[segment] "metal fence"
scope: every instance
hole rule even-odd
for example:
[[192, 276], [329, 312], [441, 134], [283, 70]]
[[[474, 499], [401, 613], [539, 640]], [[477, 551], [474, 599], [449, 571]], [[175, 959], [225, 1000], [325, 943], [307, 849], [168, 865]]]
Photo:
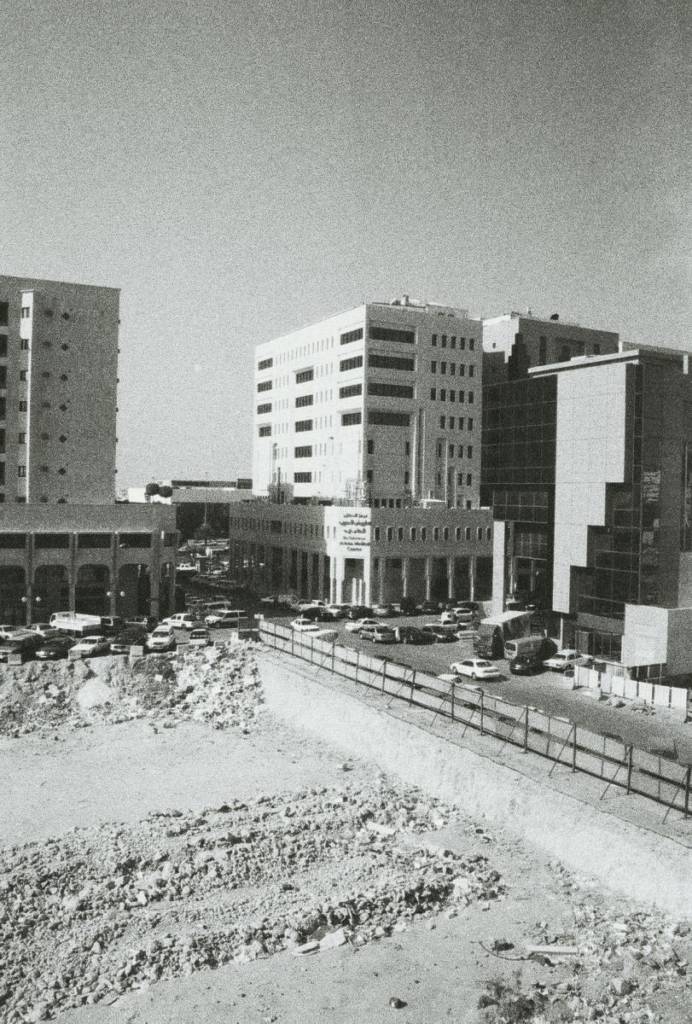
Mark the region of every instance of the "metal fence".
[[642, 750], [616, 736], [593, 732], [567, 719], [530, 706], [517, 704], [484, 692], [480, 687], [456, 681], [447, 681], [389, 659], [376, 657], [262, 620], [259, 625], [260, 640], [269, 646], [347, 679], [356, 685], [375, 690], [391, 699], [434, 712], [434, 716], [446, 717], [459, 726], [462, 736], [470, 729], [552, 761], [549, 775], [559, 764], [605, 782], [601, 800], [613, 786], [642, 796], [689, 816], [692, 766], [679, 759], [673, 745], [667, 750]]

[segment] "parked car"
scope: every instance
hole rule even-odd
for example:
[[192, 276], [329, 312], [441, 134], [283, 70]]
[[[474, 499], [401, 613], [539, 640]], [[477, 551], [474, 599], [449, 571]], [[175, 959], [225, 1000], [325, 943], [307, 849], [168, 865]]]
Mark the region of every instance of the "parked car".
[[324, 605], [313, 605], [311, 604], [300, 611], [300, 616], [310, 619], [315, 622], [322, 621], [332, 621], [332, 618]]
[[345, 617], [349, 606], [341, 604], [330, 604], [325, 607], [325, 621], [330, 620], [337, 620]]
[[314, 600], [307, 600], [298, 602], [297, 610], [302, 614], [306, 609], [319, 607], [324, 608], [325, 606], [325, 602], [321, 600], [316, 599]]
[[154, 652], [162, 652], [175, 651], [177, 644], [172, 627], [161, 624], [150, 633], [145, 641], [145, 649]]
[[42, 637], [47, 638], [60, 636], [60, 632], [49, 623], [44, 623], [40, 622], [38, 623], [33, 623], [28, 629]]
[[107, 636], [113, 636], [121, 631], [124, 626], [124, 622], [122, 618], [118, 616], [103, 616], [101, 619], [101, 626], [103, 634]]
[[400, 642], [404, 644], [426, 645], [435, 643], [435, 637], [430, 633], [413, 626], [399, 626], [395, 628], [395, 632]]
[[367, 625], [362, 627], [359, 634], [362, 639], [369, 640], [374, 643], [383, 643], [388, 644], [397, 642], [396, 634], [392, 628], [384, 624], [378, 624], [376, 625]]
[[509, 662], [509, 670], [511, 674], [519, 675], [540, 673], [543, 669], [543, 662], [540, 652], [530, 652], [518, 655]]
[[204, 647], [212, 645], [213, 641], [207, 628], [195, 628], [190, 631], [189, 638], [189, 645], [193, 647]]
[[399, 602], [400, 611], [403, 616], [413, 616], [418, 614], [418, 605], [414, 598], [407, 596], [402, 596]]
[[154, 630], [158, 624], [158, 620], [155, 616], [147, 615], [138, 615], [125, 619], [125, 628], [132, 626], [141, 626], [146, 632], [150, 632]]
[[478, 679], [491, 679], [500, 678], [501, 673], [493, 663], [484, 659], [476, 658], [470, 658], [450, 664], [450, 669], [459, 675], [468, 676], [475, 680]]
[[369, 606], [355, 605], [348, 606], [346, 613], [346, 618], [352, 621], [358, 620], [365, 617], [372, 617], [373, 613], [373, 609]]
[[2, 624], [0, 627], [0, 641], [11, 639], [14, 634], [21, 632], [23, 628], [16, 625], [8, 624]]
[[433, 641], [444, 643], [456, 641], [456, 634], [440, 624], [435, 623], [431, 624], [429, 623], [421, 626], [421, 631], [433, 637]]
[[147, 638], [147, 631], [141, 626], [128, 626], [112, 639], [110, 647], [111, 653], [118, 654], [123, 653], [128, 654], [131, 646], [144, 646]]
[[240, 619], [245, 618], [247, 613], [241, 609], [228, 609], [230, 610], [217, 611], [209, 614], [204, 617], [204, 622], [207, 627], [212, 628], [238, 628]]
[[83, 638], [73, 645], [71, 649], [74, 654], [79, 657], [94, 657], [106, 654], [110, 651], [110, 640], [100, 635], [91, 635]]
[[579, 664], [582, 657], [578, 651], [574, 649], [562, 649], [551, 657], [543, 661], [543, 667], [559, 672], [564, 672], [569, 668], [573, 668], [575, 664]]
[[392, 604], [388, 603], [378, 604], [373, 606], [373, 614], [375, 617], [382, 618], [391, 617], [396, 614], [395, 610]]
[[366, 626], [375, 626], [380, 625], [375, 618], [363, 617], [353, 621], [348, 621], [345, 626], [346, 632], [359, 633]]
[[437, 602], [429, 600], [426, 600], [421, 603], [420, 609], [423, 614], [430, 614], [438, 612], [440, 610]]
[[17, 632], [8, 639], [3, 640], [0, 644], [0, 662], [6, 662], [10, 655], [20, 655], [23, 661], [34, 657], [36, 649], [41, 643], [41, 639], [39, 635], [30, 631]]
[[456, 625], [458, 620], [454, 611], [452, 610], [446, 610], [441, 612], [440, 617], [440, 624], [445, 625]]
[[305, 632], [314, 633], [318, 632], [320, 628], [313, 619], [303, 616], [301, 616], [291, 621], [290, 625], [294, 631], [303, 633]]
[[161, 621], [161, 625], [170, 626], [175, 629], [181, 629], [190, 630], [201, 625], [196, 616], [189, 612], [181, 612], [165, 618]]
[[40, 660], [57, 660], [67, 658], [69, 650], [71, 649], [75, 642], [73, 638], [60, 633], [59, 636], [43, 641], [35, 652], [35, 657]]

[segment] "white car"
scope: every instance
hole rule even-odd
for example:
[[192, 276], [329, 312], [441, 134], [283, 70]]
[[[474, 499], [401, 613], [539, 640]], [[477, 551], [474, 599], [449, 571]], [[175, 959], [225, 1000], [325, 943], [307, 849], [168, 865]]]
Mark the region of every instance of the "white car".
[[441, 613], [440, 618], [440, 624], [445, 625], [454, 625], [458, 622], [455, 612], [452, 610], [446, 610]]
[[189, 640], [189, 646], [194, 647], [204, 647], [212, 645], [213, 643], [208, 630], [205, 628], [195, 628], [190, 631]]
[[205, 625], [210, 628], [237, 628], [239, 625], [239, 618], [246, 618], [246, 612], [242, 610], [227, 609], [229, 610], [220, 610], [211, 613], [205, 616], [204, 621]]
[[565, 672], [568, 668], [572, 668], [576, 664], [580, 663], [583, 659], [582, 655], [575, 649], [562, 649], [542, 663], [544, 667], [559, 672]]
[[76, 643], [70, 650], [71, 656], [86, 657], [92, 657], [108, 653], [110, 649], [110, 641], [102, 636], [93, 635], [85, 637]]
[[324, 607], [325, 615], [328, 615], [330, 619], [336, 620], [345, 617], [347, 605], [331, 604]]
[[301, 613], [307, 610], [305, 609], [318, 607], [323, 608], [325, 607], [325, 602], [321, 600], [310, 600], [298, 602], [297, 610]]
[[377, 619], [371, 618], [361, 618], [356, 620], [352, 620], [346, 623], [345, 630], [349, 632], [359, 632], [365, 626], [372, 626], [374, 627], [382, 624]]
[[302, 617], [299, 617], [291, 622], [291, 627], [294, 631], [299, 632], [316, 633], [320, 631], [320, 627], [314, 620]]
[[145, 642], [145, 649], [149, 651], [171, 651], [176, 649], [176, 642], [172, 627], [161, 624], [148, 636]]
[[493, 663], [487, 660], [478, 658], [470, 658], [450, 664], [450, 670], [459, 675], [468, 676], [474, 679], [493, 679], [500, 678], [501, 673]]
[[188, 612], [181, 612], [173, 615], [162, 620], [160, 625], [170, 626], [176, 629], [183, 629], [190, 630], [199, 626], [199, 620], [192, 614]]

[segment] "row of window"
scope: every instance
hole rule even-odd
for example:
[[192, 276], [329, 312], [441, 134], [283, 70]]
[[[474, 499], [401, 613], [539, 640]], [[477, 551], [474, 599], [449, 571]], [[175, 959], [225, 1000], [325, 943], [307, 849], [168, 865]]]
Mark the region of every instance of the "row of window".
[[340, 336], [340, 344], [343, 345], [354, 342], [363, 338], [363, 328], [358, 328], [351, 331], [342, 333]]
[[[431, 361], [430, 366], [430, 372], [437, 375], [439, 366], [439, 373], [444, 376], [449, 372], [450, 377], [457, 375], [461, 377], [465, 376], [466, 370], [466, 364], [461, 363], [457, 364], [452, 362], [442, 361], [438, 363], [437, 361]], [[474, 377], [475, 372], [475, 368], [473, 364], [468, 364], [468, 377]]]
[[[449, 459], [454, 458], [455, 454], [455, 448], [454, 444], [447, 444], [447, 454]], [[444, 452], [444, 446], [442, 443], [438, 443], [437, 448], [437, 457], [442, 459]], [[464, 445], [457, 445], [457, 458], [464, 458]], [[473, 445], [466, 445], [466, 457], [469, 459], [473, 457]]]
[[339, 368], [340, 372], [342, 372], [361, 367], [363, 366], [363, 359], [362, 355], [349, 358], [340, 361]]
[[257, 367], [258, 371], [261, 371], [273, 367], [273, 358], [270, 357], [259, 361]]
[[440, 429], [454, 429], [463, 430], [466, 422], [466, 429], [473, 430], [474, 421], [472, 417], [467, 417], [465, 421], [463, 416], [456, 417], [452, 416], [440, 415]]
[[412, 358], [399, 357], [384, 355], [377, 353], [370, 353], [368, 357], [368, 365], [371, 367], [389, 369], [399, 371], [414, 371], [415, 367], [415, 360]]
[[464, 403], [465, 397], [469, 404], [473, 404], [474, 400], [474, 391], [465, 392], [459, 389], [458, 393], [454, 390], [448, 390], [444, 388], [439, 389], [431, 388], [430, 395], [431, 400], [447, 401], [454, 402], [458, 399], [459, 403]]
[[[446, 348], [448, 343], [448, 337], [445, 333], [439, 336], [439, 347]], [[449, 338], [449, 346], [452, 350], [457, 348], [457, 337], [452, 334]], [[466, 349], [466, 338], [462, 336], [458, 340], [458, 347], [461, 351]], [[471, 337], [468, 340], [468, 349], [471, 351], [475, 350], [475, 339]], [[434, 348], [438, 346], [438, 334], [432, 334], [431, 344]]]
[[[405, 536], [405, 529], [401, 527], [388, 527], [384, 530], [377, 526], [374, 529], [374, 539], [376, 543], [382, 540], [404, 542], [406, 539], [416, 543], [419, 538], [421, 542], [426, 542], [428, 538], [428, 527], [411, 527], [408, 532], [408, 537]], [[448, 527], [441, 528], [436, 526], [430, 530], [433, 542], [448, 541], [452, 540], [452, 530]], [[457, 526], [454, 530], [454, 540], [458, 542], [462, 540], [470, 541], [472, 537], [472, 528], [468, 526], [464, 528]], [[476, 530], [476, 540], [481, 541], [490, 541], [492, 537], [492, 528], [478, 526]]]
[[295, 377], [296, 384], [308, 382], [314, 379], [314, 368], [309, 368], [296, 372]]
[[369, 329], [369, 335], [371, 340], [380, 341], [385, 341], [409, 344], [414, 344], [415, 340], [415, 331], [379, 327], [372, 324]]

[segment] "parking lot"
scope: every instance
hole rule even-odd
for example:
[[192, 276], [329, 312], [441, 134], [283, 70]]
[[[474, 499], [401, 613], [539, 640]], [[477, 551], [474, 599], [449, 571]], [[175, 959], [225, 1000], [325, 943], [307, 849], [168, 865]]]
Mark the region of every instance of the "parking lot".
[[[620, 737], [626, 742], [644, 748], [651, 744], [676, 742], [680, 749], [692, 751], [692, 725], [677, 721], [663, 710], [649, 716], [625, 707], [616, 708], [595, 700], [590, 691], [572, 689], [572, 681], [559, 673], [546, 670], [533, 675], [517, 676], [510, 674], [507, 661], [503, 659], [494, 661], [501, 675], [497, 680], [478, 680], [475, 684], [485, 691], [521, 705], [529, 705], [566, 718], [594, 732]], [[346, 620], [341, 619], [333, 622], [320, 622], [318, 626], [338, 631], [337, 643], [435, 675], [448, 672], [451, 663], [474, 655], [471, 638], [427, 645], [382, 644], [361, 639], [358, 634], [345, 630]], [[439, 623], [439, 618], [432, 615], [386, 617], [380, 621], [392, 627]], [[267, 613], [264, 617], [287, 628], [298, 612]]]

